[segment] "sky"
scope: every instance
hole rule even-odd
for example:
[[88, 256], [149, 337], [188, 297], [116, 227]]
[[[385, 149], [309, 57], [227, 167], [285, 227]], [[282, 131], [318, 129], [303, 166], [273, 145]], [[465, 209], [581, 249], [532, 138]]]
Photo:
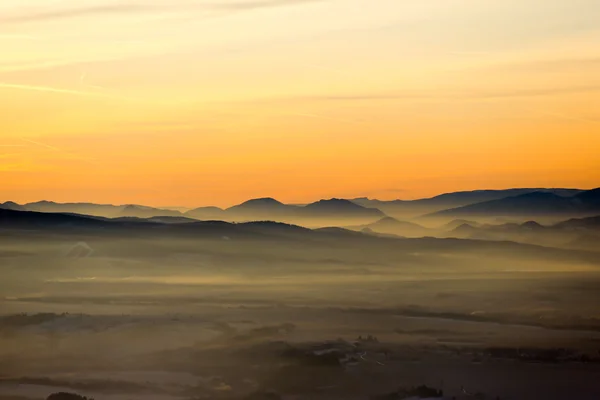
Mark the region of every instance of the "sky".
[[45, 199], [63, 202], [84, 201], [119, 204], [137, 203], [158, 206], [232, 205], [250, 198], [270, 196], [286, 202], [305, 202], [329, 197], [420, 198], [450, 191], [515, 187], [568, 187], [591, 188], [600, 186], [600, 6], [599, 0], [275, 0], [1, 0], [0, 9], [0, 201], [30, 202]]

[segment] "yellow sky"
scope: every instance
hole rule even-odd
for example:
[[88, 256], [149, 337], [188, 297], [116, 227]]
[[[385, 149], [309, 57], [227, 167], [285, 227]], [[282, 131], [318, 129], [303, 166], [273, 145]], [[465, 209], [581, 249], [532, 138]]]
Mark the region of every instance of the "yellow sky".
[[0, 201], [86, 201], [156, 205], [230, 205], [252, 197], [270, 196], [293, 203], [328, 197], [416, 198], [449, 191], [485, 188], [557, 186], [590, 188], [600, 186], [600, 4], [597, 0], [320, 0], [1, 0], [0, 15]]

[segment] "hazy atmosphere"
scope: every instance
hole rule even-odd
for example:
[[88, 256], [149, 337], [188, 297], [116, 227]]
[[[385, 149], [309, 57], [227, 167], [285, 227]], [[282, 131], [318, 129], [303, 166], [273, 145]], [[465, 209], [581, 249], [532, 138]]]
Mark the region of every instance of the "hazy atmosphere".
[[600, 195], [600, 2], [593, 0], [212, 0], [1, 0], [0, 17], [0, 400], [600, 400]]

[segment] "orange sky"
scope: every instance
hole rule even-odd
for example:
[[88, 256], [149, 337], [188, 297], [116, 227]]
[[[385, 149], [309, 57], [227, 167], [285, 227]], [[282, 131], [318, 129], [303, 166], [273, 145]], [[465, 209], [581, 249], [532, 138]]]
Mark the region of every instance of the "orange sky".
[[596, 187], [600, 185], [600, 7], [598, 0], [544, 0], [488, 2], [477, 0], [320, 0], [222, 0], [211, 2], [196, 0], [115, 1], [103, 0], [2, 0], [0, 12], [0, 201], [26, 202], [40, 200], [139, 203], [157, 206], [231, 205], [252, 197], [272, 196], [286, 202], [303, 202], [325, 197], [417, 198], [455, 190], [515, 187]]

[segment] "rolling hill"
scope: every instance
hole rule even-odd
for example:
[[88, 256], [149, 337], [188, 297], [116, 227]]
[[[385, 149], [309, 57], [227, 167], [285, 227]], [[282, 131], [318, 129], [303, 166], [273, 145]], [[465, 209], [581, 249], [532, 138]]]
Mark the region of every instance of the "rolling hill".
[[573, 196], [566, 197], [550, 192], [538, 191], [496, 200], [487, 201], [479, 203], [437, 212], [428, 215], [425, 217], [486, 217], [509, 216], [557, 216], [580, 215], [592, 215], [600, 212], [600, 188], [581, 192]]
[[383, 201], [374, 199], [362, 198], [350, 199], [355, 203], [367, 207], [372, 207], [380, 209], [388, 215], [403, 218], [414, 217], [445, 210], [496, 200], [537, 192], [556, 194], [557, 196], [568, 197], [576, 195], [583, 191], [579, 189], [567, 189], [559, 188], [555, 189], [541, 188], [513, 188], [515, 189], [495, 190], [485, 190], [465, 191], [448, 193], [429, 198], [410, 200], [399, 200]]

